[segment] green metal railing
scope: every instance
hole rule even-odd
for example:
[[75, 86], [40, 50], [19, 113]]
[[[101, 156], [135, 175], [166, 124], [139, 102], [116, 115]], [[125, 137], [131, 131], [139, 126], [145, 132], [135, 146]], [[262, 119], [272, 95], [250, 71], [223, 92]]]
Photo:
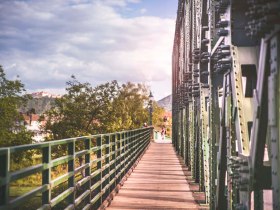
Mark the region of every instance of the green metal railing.
[[[0, 210], [17, 208], [31, 199], [36, 196], [41, 196], [41, 204], [38, 209], [51, 209], [56, 207], [61, 203], [67, 203], [65, 209], [97, 209], [116, 187], [135, 162], [149, 145], [152, 133], [152, 127], [115, 133], [87, 136], [33, 144], [4, 148], [0, 148]], [[42, 185], [13, 199], [10, 196], [10, 183], [37, 173], [41, 174]], [[37, 150], [41, 152], [41, 162], [38, 164], [13, 171], [10, 170], [10, 165], [12, 161], [12, 155], [21, 152], [32, 150]], [[52, 179], [52, 172], [54, 168], [62, 164], [67, 165], [66, 173]], [[59, 157], [54, 153], [55, 149], [63, 147], [67, 150]], [[54, 196], [54, 189], [60, 186], [64, 186], [63, 191]], [[82, 160], [82, 163], [77, 165], [78, 159]]]

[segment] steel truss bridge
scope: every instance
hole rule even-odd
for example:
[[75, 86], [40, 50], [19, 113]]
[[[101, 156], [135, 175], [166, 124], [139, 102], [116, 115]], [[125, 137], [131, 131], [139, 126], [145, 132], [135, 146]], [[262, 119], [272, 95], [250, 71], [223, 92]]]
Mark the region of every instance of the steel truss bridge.
[[186, 165], [190, 167], [193, 177], [200, 186], [200, 190], [206, 192], [206, 199], [211, 209], [223, 210], [228, 209], [267, 209], [263, 203], [271, 197], [273, 210], [280, 209], [280, 144], [279, 139], [280, 127], [279, 123], [280, 113], [280, 1], [274, 0], [179, 0], [173, 51], [173, 84], [172, 88], [173, 130], [173, 144], [177, 151], [184, 159]]
[[[122, 209], [126, 208], [143, 209], [203, 209], [194, 200], [194, 196], [190, 190], [188, 178], [192, 178], [205, 199], [206, 209], [217, 210], [268, 210], [266, 203], [271, 200], [270, 209], [280, 210], [280, 122], [280, 0], [179, 0], [173, 51], [172, 106], [173, 117], [172, 138], [173, 149], [171, 144], [158, 144], [151, 142], [153, 131], [152, 127], [106, 134], [101, 134], [4, 148], [0, 148], [0, 210], [13, 209], [25, 209], [24, 202], [32, 203], [27, 209], [103, 209], [106, 201], [113, 203], [108, 209]], [[11, 196], [11, 189], [20, 180], [28, 181], [30, 177], [40, 180], [41, 184], [18, 196]], [[34, 151], [38, 160], [34, 165], [22, 164], [20, 168], [14, 169], [13, 155], [29, 151]], [[112, 194], [117, 193], [128, 174], [132, 174], [113, 202]], [[58, 167], [64, 169], [64, 173], [53, 175]], [[32, 199], [39, 196], [39, 208]], [[177, 158], [179, 153], [181, 161]]]

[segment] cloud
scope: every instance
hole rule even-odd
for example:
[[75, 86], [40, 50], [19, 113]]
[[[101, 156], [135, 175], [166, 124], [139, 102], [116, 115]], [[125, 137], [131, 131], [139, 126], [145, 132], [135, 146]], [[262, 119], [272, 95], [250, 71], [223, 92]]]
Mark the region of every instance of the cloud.
[[147, 9], [143, 8], [141, 9], [140, 10], [140, 14], [145, 14], [147, 11]]
[[69, 1], [59, 0], [31, 0], [27, 1], [3, 1], [0, 5], [0, 24], [2, 29], [0, 33], [0, 62], [4, 67], [8, 76], [14, 77], [18, 74], [29, 90], [44, 89], [57, 89], [65, 87], [65, 81], [69, 80], [73, 73], [79, 80], [90, 82], [94, 85], [98, 83], [115, 79], [121, 82], [127, 81], [152, 83], [159, 81], [166, 81], [166, 77], [171, 79], [171, 58], [174, 30], [174, 20], [150, 16], [124, 17], [117, 7], [127, 8], [130, 3], [139, 4], [139, 0], [96, 0], [92, 1], [86, 0], [73, 0]]

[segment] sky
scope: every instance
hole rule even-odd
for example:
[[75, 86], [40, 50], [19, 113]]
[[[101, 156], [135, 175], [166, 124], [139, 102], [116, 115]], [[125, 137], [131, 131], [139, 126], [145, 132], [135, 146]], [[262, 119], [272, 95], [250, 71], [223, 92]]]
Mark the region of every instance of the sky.
[[20, 79], [28, 92], [45, 91], [57, 94], [63, 94], [66, 86], [66, 81], [70, 80], [73, 74], [80, 82], [89, 82], [93, 86], [114, 80], [123, 83], [128, 82], [143, 83], [150, 87], [156, 100], [171, 94], [171, 60], [178, 0], [44, 0], [0, 0], [0, 63], [9, 79]]

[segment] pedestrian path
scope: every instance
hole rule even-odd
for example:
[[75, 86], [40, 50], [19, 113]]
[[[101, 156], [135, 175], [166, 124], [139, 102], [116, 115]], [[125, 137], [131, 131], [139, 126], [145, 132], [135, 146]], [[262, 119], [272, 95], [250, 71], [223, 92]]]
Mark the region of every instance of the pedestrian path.
[[171, 143], [167, 143], [163, 141], [158, 140], [152, 143], [132, 173], [125, 182], [118, 193], [114, 198], [110, 206], [106, 208], [107, 210], [140, 209], [200, 209], [199, 205], [195, 201], [187, 180], [179, 160], [173, 148]]

